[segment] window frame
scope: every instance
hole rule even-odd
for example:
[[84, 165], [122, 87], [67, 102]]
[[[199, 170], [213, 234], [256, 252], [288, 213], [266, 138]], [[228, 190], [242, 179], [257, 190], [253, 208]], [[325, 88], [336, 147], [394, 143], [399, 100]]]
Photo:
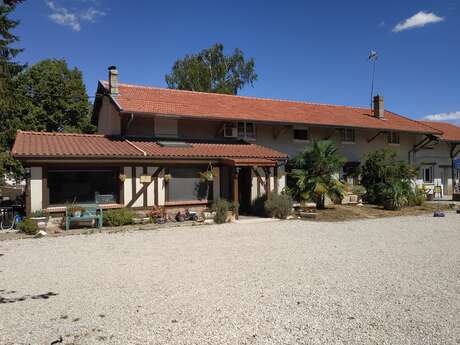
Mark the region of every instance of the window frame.
[[[354, 128], [342, 128], [340, 129], [341, 143], [346, 144], [355, 144], [356, 142], [356, 132]], [[351, 138], [352, 136], [352, 139], [348, 138], [347, 133], [352, 133]]]
[[[422, 173], [421, 172], [423, 183], [433, 184], [434, 182], [434, 167], [431, 165], [426, 165], [421, 167]], [[427, 179], [424, 177], [426, 177], [426, 173], [427, 171], [429, 172], [429, 177], [431, 178]]]
[[[391, 131], [392, 132], [388, 132], [387, 137], [387, 143], [390, 145], [400, 145], [400, 134], [399, 132]], [[397, 140], [393, 140], [396, 138], [397, 138]]]
[[[293, 141], [296, 142], [308, 143], [310, 140], [310, 129], [307, 127], [299, 127], [295, 126], [297, 127], [293, 127]], [[305, 136], [308, 138], [304, 139], [296, 138], [296, 131], [306, 131], [307, 135]]]

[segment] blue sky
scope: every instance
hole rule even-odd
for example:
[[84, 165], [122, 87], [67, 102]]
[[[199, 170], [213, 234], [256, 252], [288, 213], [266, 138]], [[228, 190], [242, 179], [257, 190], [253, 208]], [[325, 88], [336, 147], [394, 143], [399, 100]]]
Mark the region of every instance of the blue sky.
[[415, 118], [436, 114], [460, 124], [460, 0], [404, 1], [294, 1], [171, 1], [71, 0], [29, 0], [18, 7], [14, 16], [22, 21], [16, 32], [25, 50], [19, 59], [30, 64], [46, 58], [64, 58], [69, 64], [82, 70], [89, 94], [94, 95], [98, 79], [106, 79], [108, 65], [117, 65], [121, 82], [159, 86], [165, 86], [164, 75], [169, 72], [174, 61], [188, 53], [194, 53], [217, 42], [223, 43], [228, 53], [237, 47], [242, 49], [247, 57], [254, 57], [259, 80], [251, 87], [247, 87], [239, 93], [253, 96], [361, 106], [369, 105], [371, 66], [367, 58], [369, 51], [374, 48], [379, 54], [376, 70], [376, 91], [384, 95], [387, 109]]

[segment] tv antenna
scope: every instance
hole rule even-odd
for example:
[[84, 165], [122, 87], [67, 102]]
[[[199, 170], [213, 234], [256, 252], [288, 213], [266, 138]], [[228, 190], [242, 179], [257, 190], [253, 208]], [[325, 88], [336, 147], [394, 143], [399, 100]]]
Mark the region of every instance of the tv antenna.
[[376, 62], [378, 58], [377, 52], [375, 50], [371, 50], [368, 57], [372, 64], [372, 72], [371, 89], [370, 106], [371, 110], [373, 106], [373, 96], [374, 88], [375, 70]]

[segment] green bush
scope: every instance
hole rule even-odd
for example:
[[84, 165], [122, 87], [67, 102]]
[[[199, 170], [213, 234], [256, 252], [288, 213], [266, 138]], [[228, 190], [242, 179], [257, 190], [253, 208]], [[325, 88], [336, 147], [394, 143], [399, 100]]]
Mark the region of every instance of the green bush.
[[426, 200], [426, 191], [424, 187], [416, 187], [409, 195], [408, 201], [408, 205], [411, 206], [423, 206]]
[[134, 212], [126, 208], [121, 208], [123, 209], [117, 209], [105, 211], [103, 213], [103, 221], [104, 225], [111, 226], [119, 226], [133, 224]]
[[34, 218], [38, 218], [45, 217], [46, 215], [46, 213], [42, 210], [37, 210], [33, 212], [32, 211], [31, 217]]
[[19, 231], [28, 235], [35, 235], [38, 231], [38, 227], [36, 223], [32, 220], [28, 218], [26, 218], [18, 224]]
[[290, 214], [292, 210], [293, 204], [292, 200], [289, 195], [285, 194], [270, 193], [266, 201], [264, 206], [265, 210], [269, 216], [281, 219], [286, 219]]
[[213, 204], [212, 208], [214, 212], [216, 212], [215, 216], [214, 217], [214, 222], [218, 224], [222, 224], [226, 222], [227, 220], [227, 214], [231, 207], [231, 205], [227, 200], [223, 199], [219, 199]]
[[416, 175], [414, 168], [410, 166], [404, 161], [398, 160], [396, 152], [388, 149], [380, 149], [368, 154], [364, 163], [361, 168], [361, 182], [366, 190], [364, 198], [367, 202], [383, 206], [390, 209], [398, 209], [400, 205], [407, 204], [410, 194], [413, 193], [413, 179]]
[[366, 194], [366, 190], [364, 186], [360, 185], [352, 185], [351, 188], [351, 193], [360, 197], [361, 197]]
[[382, 196], [383, 200], [382, 204], [385, 209], [390, 210], [398, 210], [407, 205], [408, 205], [409, 199], [408, 195], [411, 193], [406, 190], [406, 188], [403, 184], [399, 182], [395, 182], [394, 184], [387, 186], [382, 192]]

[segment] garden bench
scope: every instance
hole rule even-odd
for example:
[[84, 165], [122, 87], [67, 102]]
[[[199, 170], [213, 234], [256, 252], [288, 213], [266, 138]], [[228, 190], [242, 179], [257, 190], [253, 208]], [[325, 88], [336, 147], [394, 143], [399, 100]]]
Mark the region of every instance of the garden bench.
[[82, 205], [77, 205], [85, 210], [81, 214], [77, 216], [72, 214], [68, 209], [66, 209], [65, 220], [66, 230], [69, 230], [72, 222], [86, 222], [94, 220], [96, 221], [96, 225], [99, 229], [102, 227], [103, 219], [103, 213], [102, 209], [99, 205], [86, 204]]

